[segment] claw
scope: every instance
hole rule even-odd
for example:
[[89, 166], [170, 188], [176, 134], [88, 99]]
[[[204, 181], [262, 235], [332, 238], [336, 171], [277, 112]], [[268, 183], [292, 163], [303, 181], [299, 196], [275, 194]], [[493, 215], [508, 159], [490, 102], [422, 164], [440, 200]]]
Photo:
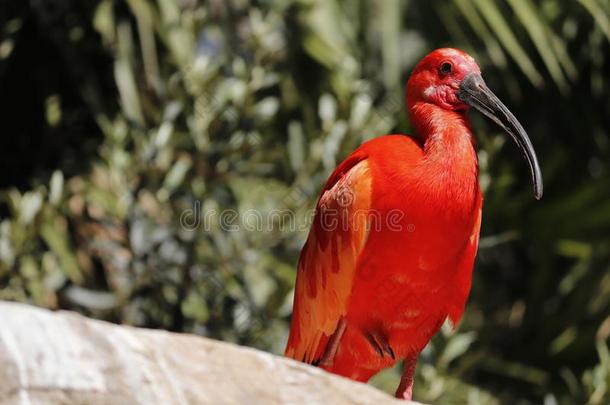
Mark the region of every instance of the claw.
[[365, 336], [373, 348], [376, 350], [380, 357], [384, 358], [384, 353], [387, 353], [395, 361], [395, 354], [393, 350], [389, 344], [384, 336], [379, 333], [375, 332], [370, 332], [365, 334]]
[[385, 349], [393, 360], [397, 359], [395, 357], [395, 355], [393, 349], [388, 345]]

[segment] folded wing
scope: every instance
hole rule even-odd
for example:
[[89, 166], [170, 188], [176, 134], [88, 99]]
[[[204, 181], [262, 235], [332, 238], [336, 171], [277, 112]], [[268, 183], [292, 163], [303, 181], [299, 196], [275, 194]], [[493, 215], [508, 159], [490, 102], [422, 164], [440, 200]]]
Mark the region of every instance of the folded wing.
[[330, 336], [336, 331], [339, 322], [346, 314], [355, 274], [358, 257], [363, 249], [368, 236], [368, 221], [371, 205], [371, 192], [372, 182], [370, 168], [365, 155], [356, 153], [343, 162], [330, 177], [317, 204], [315, 217], [306, 243], [303, 249], [299, 260], [290, 333], [285, 355], [292, 358], [309, 363], [317, 363], [323, 355]]

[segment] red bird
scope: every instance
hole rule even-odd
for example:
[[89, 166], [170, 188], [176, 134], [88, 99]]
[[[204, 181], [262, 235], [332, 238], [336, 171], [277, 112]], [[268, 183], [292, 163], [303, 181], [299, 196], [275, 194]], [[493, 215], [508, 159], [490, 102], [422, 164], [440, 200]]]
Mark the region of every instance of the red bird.
[[473, 58], [461, 50], [445, 48], [433, 51], [419, 62], [408, 81], [406, 98], [411, 121], [419, 136], [391, 135], [379, 137], [363, 144], [338, 166], [325, 185], [317, 204], [315, 218], [299, 261], [290, 334], [284, 355], [364, 383], [378, 372], [404, 359], [404, 371], [396, 395], [409, 400], [412, 396], [413, 376], [418, 355], [447, 318], [455, 325], [461, 318], [470, 289], [473, 264], [478, 247], [482, 201], [478, 180], [478, 165], [474, 139], [466, 113], [472, 106], [502, 127], [515, 141], [526, 157], [533, 180], [535, 198], [542, 197], [542, 176], [533, 147], [525, 131], [515, 117], [487, 87]]

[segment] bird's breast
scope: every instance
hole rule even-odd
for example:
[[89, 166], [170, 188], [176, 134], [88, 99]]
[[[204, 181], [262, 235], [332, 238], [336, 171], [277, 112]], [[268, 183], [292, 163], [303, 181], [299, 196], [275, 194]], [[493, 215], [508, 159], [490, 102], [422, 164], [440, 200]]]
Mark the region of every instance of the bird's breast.
[[[382, 329], [395, 340], [399, 352], [405, 353], [416, 348], [421, 349], [435, 332], [447, 316], [452, 307], [462, 305], [468, 292], [456, 286], [454, 280], [463, 278], [461, 273], [472, 273], [472, 264], [464, 266], [464, 255], [477, 221], [481, 198], [476, 177], [468, 181], [449, 177], [439, 180], [423, 176], [412, 166], [410, 171], [392, 170], [387, 164], [377, 168], [373, 163], [372, 211], [374, 219], [371, 223], [367, 244], [359, 259], [357, 280], [354, 285], [350, 313], [356, 314], [354, 321], [360, 324], [363, 330]], [[457, 185], [449, 186], [450, 181], [458, 181]], [[433, 182], [445, 182], [444, 186]], [[456, 187], [461, 187], [461, 192], [456, 191]]]

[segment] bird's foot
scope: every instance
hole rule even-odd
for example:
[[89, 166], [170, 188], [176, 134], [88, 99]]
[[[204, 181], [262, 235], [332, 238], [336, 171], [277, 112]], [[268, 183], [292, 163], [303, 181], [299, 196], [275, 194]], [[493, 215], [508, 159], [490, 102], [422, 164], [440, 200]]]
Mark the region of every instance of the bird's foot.
[[412, 384], [400, 392], [397, 391], [395, 396], [399, 399], [403, 399], [407, 401], [411, 401], [412, 399], [412, 394], [413, 384], [411, 383]]

